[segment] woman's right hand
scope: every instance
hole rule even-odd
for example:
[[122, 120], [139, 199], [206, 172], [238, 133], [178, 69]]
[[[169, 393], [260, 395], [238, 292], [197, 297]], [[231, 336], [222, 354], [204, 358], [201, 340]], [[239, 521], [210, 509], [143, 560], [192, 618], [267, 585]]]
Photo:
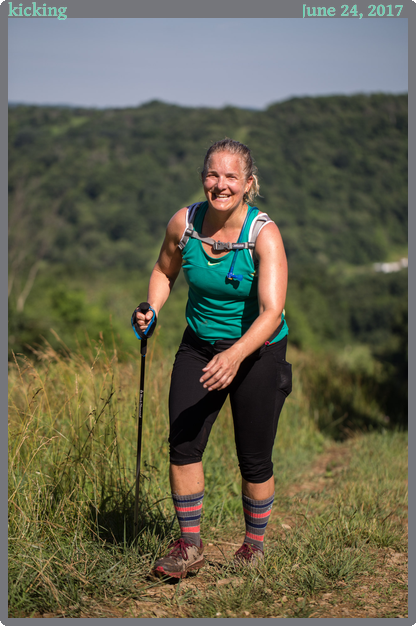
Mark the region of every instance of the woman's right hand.
[[144, 313], [139, 310], [136, 311], [136, 317], [137, 323], [139, 327], [142, 332], [146, 331], [147, 328], [149, 324], [153, 317], [153, 313], [150, 309], [145, 313]]

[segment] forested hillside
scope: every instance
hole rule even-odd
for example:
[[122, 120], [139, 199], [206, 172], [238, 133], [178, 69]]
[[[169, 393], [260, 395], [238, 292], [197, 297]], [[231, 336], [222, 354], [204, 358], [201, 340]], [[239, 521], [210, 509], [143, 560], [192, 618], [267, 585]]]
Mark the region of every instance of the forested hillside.
[[91, 269], [118, 266], [128, 269], [147, 264], [147, 252], [159, 244], [169, 217], [181, 206], [201, 197], [199, 173], [204, 154], [211, 142], [228, 135], [246, 143], [251, 147], [259, 169], [262, 193], [261, 207], [277, 221], [282, 231], [292, 271], [305, 264], [345, 262], [356, 265], [384, 259], [394, 250], [407, 246], [407, 96], [366, 96], [295, 99], [271, 106], [266, 111], [247, 111], [229, 107], [224, 109], [188, 109], [156, 102], [135, 109], [105, 110], [22, 107], [11, 108], [9, 115], [10, 162], [9, 166], [12, 272], [18, 239], [30, 244], [28, 264], [41, 257], [51, 263], [64, 263]]
[[[288, 255], [290, 276], [286, 311], [292, 344], [302, 349], [344, 349], [346, 345], [365, 346], [367, 353], [404, 378], [407, 366], [407, 270], [389, 274], [374, 271], [374, 262], [394, 261], [407, 256], [407, 95], [369, 95], [296, 98], [261, 110], [185, 108], [155, 101], [136, 108], [99, 110], [35, 106], [10, 106], [9, 111], [9, 278], [10, 349], [24, 351], [43, 335], [56, 344], [51, 327], [72, 347], [75, 333], [82, 344], [86, 328], [91, 338], [110, 334], [110, 321], [114, 333], [126, 341], [131, 310], [146, 295], [145, 284], [155, 260], [169, 217], [182, 206], [202, 198], [199, 173], [206, 150], [212, 142], [227, 136], [249, 144], [259, 170], [262, 197], [257, 204], [279, 224]], [[174, 345], [183, 327], [183, 300], [187, 293], [180, 279], [169, 313], [171, 330], [164, 328], [166, 345]]]

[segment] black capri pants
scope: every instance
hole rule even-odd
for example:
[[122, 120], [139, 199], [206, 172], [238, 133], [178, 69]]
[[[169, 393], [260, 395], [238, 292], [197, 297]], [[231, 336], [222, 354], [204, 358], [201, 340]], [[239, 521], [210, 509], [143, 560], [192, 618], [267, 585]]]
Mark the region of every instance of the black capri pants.
[[[175, 465], [186, 465], [201, 461], [213, 425], [229, 393], [233, 417], [236, 449], [242, 478], [251, 483], [263, 483], [273, 476], [272, 452], [279, 418], [285, 400], [292, 388], [291, 364], [285, 360], [287, 343], [287, 336], [275, 344], [263, 345], [243, 361], [232, 383], [224, 390], [208, 392], [199, 381], [203, 373], [202, 369], [218, 353], [230, 347], [236, 340], [221, 340], [211, 344], [201, 339], [187, 326], [174, 361], [169, 398], [170, 432], [170, 462]], [[280, 331], [281, 325], [274, 335]]]

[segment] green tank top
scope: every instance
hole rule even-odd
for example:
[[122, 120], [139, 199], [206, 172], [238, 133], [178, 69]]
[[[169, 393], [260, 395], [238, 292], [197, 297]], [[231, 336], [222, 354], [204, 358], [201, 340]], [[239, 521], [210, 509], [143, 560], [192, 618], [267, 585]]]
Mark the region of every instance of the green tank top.
[[[190, 237], [182, 251], [182, 266], [185, 278], [189, 287], [186, 311], [186, 321], [199, 338], [210, 343], [223, 339], [239, 339], [249, 328], [259, 314], [259, 308], [257, 291], [258, 281], [256, 269], [250, 251], [245, 249], [237, 251], [234, 274], [242, 274], [243, 278], [241, 282], [227, 278], [234, 255], [234, 250], [219, 258], [215, 259], [206, 253], [200, 241]], [[209, 203], [205, 202], [198, 207], [194, 221], [194, 229], [200, 234]], [[247, 241], [251, 223], [260, 211], [255, 207], [249, 216], [240, 238], [242, 242]], [[288, 334], [288, 327], [282, 313], [283, 326], [279, 333], [270, 343], [275, 343]]]

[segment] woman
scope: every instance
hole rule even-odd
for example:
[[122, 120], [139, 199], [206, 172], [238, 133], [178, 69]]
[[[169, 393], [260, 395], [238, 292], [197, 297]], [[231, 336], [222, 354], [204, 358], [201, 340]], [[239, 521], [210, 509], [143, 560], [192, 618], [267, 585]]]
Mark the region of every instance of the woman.
[[[260, 191], [250, 151], [245, 145], [227, 138], [212, 145], [206, 155], [201, 176], [206, 202], [180, 209], [170, 220], [160, 254], [150, 278], [148, 301], [157, 314], [164, 305], [182, 266], [189, 288], [186, 316], [188, 325], [176, 356], [172, 374], [169, 402], [170, 424], [170, 480], [173, 500], [182, 536], [171, 545], [168, 554], [154, 564], [153, 574], [180, 578], [203, 565], [203, 546], [200, 536], [200, 522], [204, 492], [203, 453], [213, 424], [228, 394], [231, 402], [237, 453], [242, 479], [242, 494], [246, 533], [242, 546], [235, 554], [236, 563], [258, 564], [263, 558], [263, 540], [274, 497], [273, 465], [271, 457], [279, 416], [286, 397], [291, 392], [291, 365], [285, 361], [288, 328], [283, 313], [287, 286], [287, 262], [283, 244], [277, 225], [267, 217], [257, 236], [254, 252], [246, 244], [232, 248], [231, 243], [247, 242], [251, 226], [260, 212], [248, 204]], [[146, 330], [153, 314], [150, 310], [146, 315], [138, 311], [135, 316], [142, 333]]]

